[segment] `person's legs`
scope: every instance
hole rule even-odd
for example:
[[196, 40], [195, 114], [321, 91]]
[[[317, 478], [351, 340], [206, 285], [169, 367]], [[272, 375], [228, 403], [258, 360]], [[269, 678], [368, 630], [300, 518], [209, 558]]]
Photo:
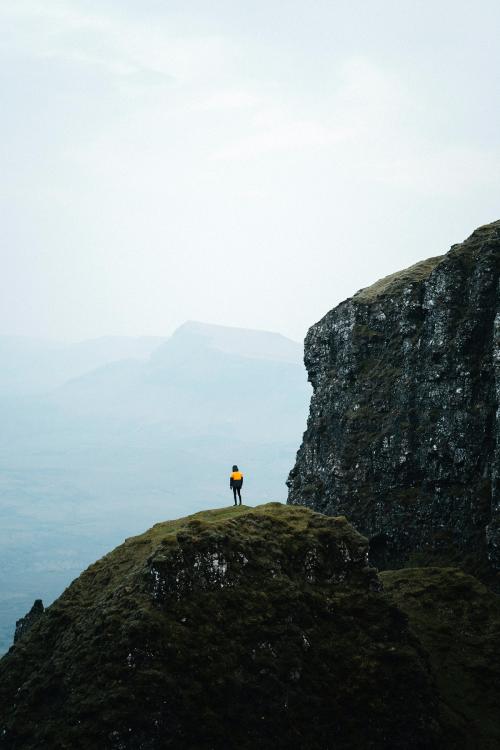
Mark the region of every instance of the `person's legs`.
[[241, 506], [242, 502], [241, 497], [241, 492], [240, 488], [237, 489], [239, 499], [239, 503]]
[[235, 505], [236, 507], [237, 503], [237, 488], [233, 486], [234, 506]]

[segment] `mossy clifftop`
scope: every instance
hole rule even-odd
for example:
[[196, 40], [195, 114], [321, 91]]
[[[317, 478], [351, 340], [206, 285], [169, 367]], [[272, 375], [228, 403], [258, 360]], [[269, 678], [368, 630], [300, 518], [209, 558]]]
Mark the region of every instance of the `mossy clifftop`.
[[[446, 259], [447, 255], [440, 255], [420, 261], [405, 269], [398, 271], [380, 279], [368, 287], [359, 290], [352, 298], [357, 303], [371, 304], [381, 297], [401, 294], [406, 289], [427, 279], [440, 263]], [[500, 220], [478, 227], [467, 240], [452, 247], [449, 254], [455, 258], [459, 257], [462, 261], [469, 262], [473, 259], [474, 252], [481, 248], [482, 244], [494, 240], [500, 228]]]
[[370, 286], [360, 290], [353, 296], [354, 301], [368, 304], [374, 301], [380, 296], [385, 295], [397, 294], [403, 288], [407, 285], [413, 283], [418, 282], [429, 277], [432, 272], [443, 258], [445, 256], [437, 256], [417, 263], [401, 271], [389, 275], [379, 280]]
[[132, 538], [86, 570], [0, 661], [0, 747], [10, 750], [49, 749], [122, 750], [257, 748], [432, 748], [439, 738], [438, 701], [425, 652], [408, 628], [405, 615], [384, 596], [376, 572], [367, 566], [367, 541], [342, 518], [326, 517], [306, 509], [270, 504], [253, 509], [244, 508], [204, 512], [178, 521], [159, 524], [140, 536]]

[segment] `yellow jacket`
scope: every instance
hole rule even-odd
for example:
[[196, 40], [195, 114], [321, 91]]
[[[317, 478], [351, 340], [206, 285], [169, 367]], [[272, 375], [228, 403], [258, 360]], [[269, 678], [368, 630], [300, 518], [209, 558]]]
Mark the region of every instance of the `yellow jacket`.
[[243, 476], [242, 472], [238, 471], [235, 471], [231, 473], [230, 478], [230, 488], [237, 487], [241, 488], [243, 483]]

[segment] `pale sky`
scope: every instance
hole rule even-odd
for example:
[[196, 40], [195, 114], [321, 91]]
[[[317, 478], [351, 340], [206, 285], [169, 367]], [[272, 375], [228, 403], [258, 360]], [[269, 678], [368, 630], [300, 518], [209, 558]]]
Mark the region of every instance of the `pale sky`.
[[300, 341], [311, 324], [359, 288], [420, 259], [443, 252], [481, 224], [500, 218], [500, 5], [497, 0], [219, 0], [0, 0], [1, 188], [0, 333], [76, 339], [107, 335], [168, 334], [187, 319], [278, 331]]

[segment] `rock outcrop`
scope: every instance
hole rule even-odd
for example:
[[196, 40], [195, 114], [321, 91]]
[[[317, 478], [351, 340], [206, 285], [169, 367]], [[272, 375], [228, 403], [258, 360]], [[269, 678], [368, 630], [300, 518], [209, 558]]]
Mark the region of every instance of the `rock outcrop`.
[[308, 425], [289, 480], [289, 503], [303, 505], [330, 515], [344, 514], [371, 542], [371, 560], [382, 569], [416, 562], [451, 561], [487, 577], [500, 570], [500, 500], [499, 489], [500, 439], [498, 410], [500, 391], [500, 221], [479, 228], [464, 243], [453, 246], [446, 255], [435, 257], [379, 281], [340, 304], [309, 330], [305, 344], [305, 361], [313, 388]]
[[340, 750], [401, 748], [408, 750], [440, 747], [439, 700], [426, 653], [408, 627], [405, 614], [383, 594], [376, 570], [367, 567], [367, 542], [342, 518], [325, 517], [305, 509], [271, 504], [252, 509], [241, 508], [206, 512], [175, 522], [158, 524], [145, 534], [131, 539], [86, 570], [0, 662], [0, 749], [27, 750], [38, 748], [85, 750], [189, 750], [269, 749]]
[[16, 624], [14, 638], [14, 643], [24, 636], [39, 619], [44, 614], [44, 606], [41, 599], [36, 599], [30, 611], [23, 617], [16, 621]]

